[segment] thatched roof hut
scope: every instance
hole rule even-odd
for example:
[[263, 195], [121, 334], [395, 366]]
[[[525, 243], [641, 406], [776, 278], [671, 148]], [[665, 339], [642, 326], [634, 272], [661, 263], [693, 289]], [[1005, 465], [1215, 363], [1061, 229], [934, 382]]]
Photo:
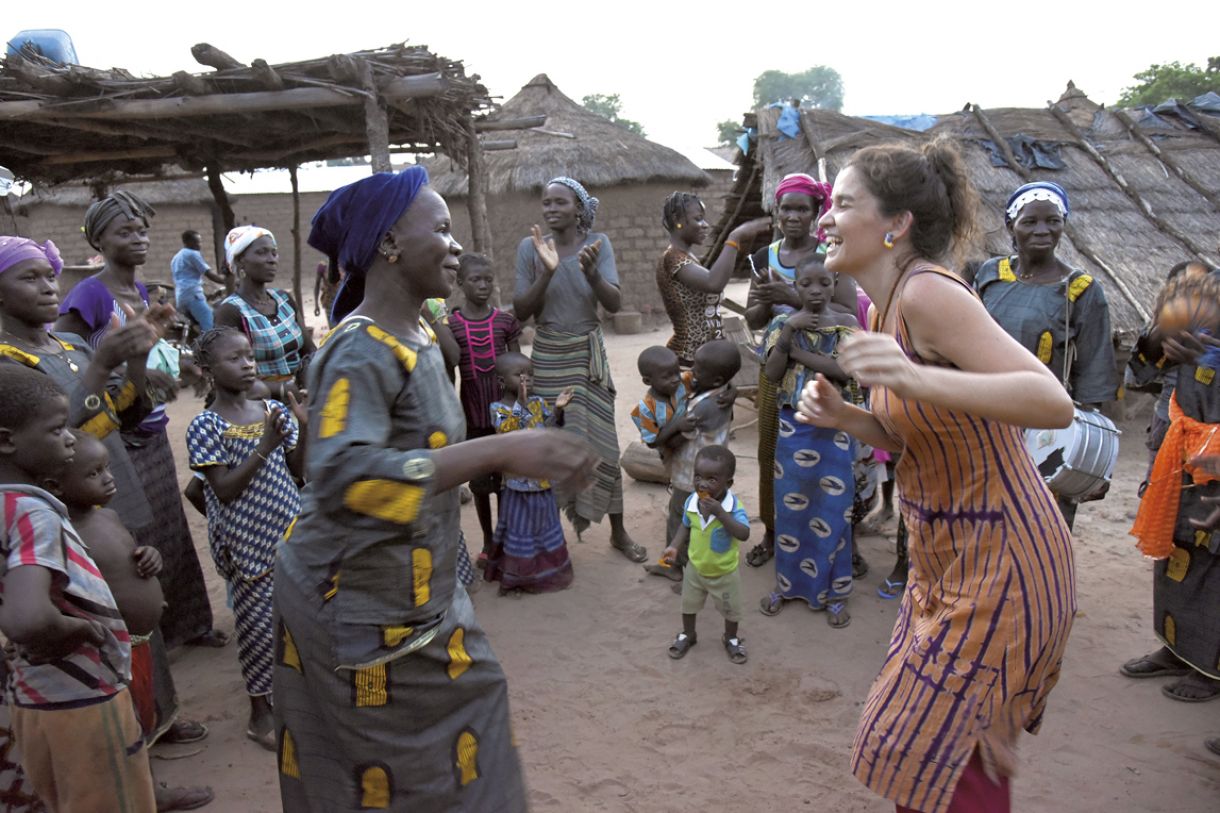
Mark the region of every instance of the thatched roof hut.
[[785, 174], [802, 171], [832, 179], [858, 148], [895, 139], [916, 144], [943, 133], [957, 139], [981, 198], [980, 234], [966, 254], [972, 260], [1011, 252], [1011, 240], [1004, 226], [1003, 206], [1012, 190], [1031, 179], [1052, 180], [1067, 188], [1074, 208], [1060, 250], [1063, 260], [1092, 274], [1105, 285], [1117, 340], [1128, 344], [1149, 317], [1153, 301], [1168, 269], [1182, 260], [1200, 257], [1214, 264], [1217, 258], [1220, 208], [1220, 118], [1181, 104], [1160, 112], [1110, 110], [1094, 103], [1071, 84], [1061, 98], [1046, 108], [983, 110], [972, 105], [941, 120], [923, 134], [822, 110], [802, 110], [800, 132], [795, 139], [777, 133], [778, 109], [760, 109], [749, 115], [747, 125], [756, 127], [757, 137], [750, 154], [738, 156], [737, 194], [745, 200], [739, 217], [724, 217], [717, 230], [722, 239], [732, 226], [761, 209], [769, 210], [775, 187]]
[[[511, 301], [517, 244], [541, 218], [538, 195], [548, 180], [563, 174], [580, 180], [601, 202], [595, 230], [605, 232], [612, 242], [624, 297], [624, 309], [662, 314], [653, 277], [655, 264], [668, 241], [659, 223], [663, 200], [670, 192], [707, 187], [712, 178], [681, 153], [648, 140], [584, 108], [562, 93], [545, 74], [539, 74], [498, 110], [494, 119], [520, 122], [545, 117], [545, 124], [511, 134], [511, 139], [498, 145], [484, 141], [482, 159], [491, 240], [502, 302]], [[466, 170], [440, 155], [425, 162], [436, 190], [446, 197], [462, 197], [468, 193]], [[457, 235], [461, 238], [472, 233], [459, 207], [452, 207]]]
[[[511, 119], [546, 116], [545, 125], [514, 134], [516, 149], [487, 151], [485, 158], [487, 191], [489, 195], [540, 191], [546, 182], [557, 175], [570, 175], [592, 189], [639, 183], [664, 182], [699, 187], [710, 182], [705, 173], [677, 151], [648, 140], [584, 108], [560, 91], [546, 74], [537, 75], [499, 109], [497, 118]], [[464, 196], [468, 190], [466, 172], [453, 166], [446, 157], [424, 162], [432, 176], [433, 187], [444, 196]]]

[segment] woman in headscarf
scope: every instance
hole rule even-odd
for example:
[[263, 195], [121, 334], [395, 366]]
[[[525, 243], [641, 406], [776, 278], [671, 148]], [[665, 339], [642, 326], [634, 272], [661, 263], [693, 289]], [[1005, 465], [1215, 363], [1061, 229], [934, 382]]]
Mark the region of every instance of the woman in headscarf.
[[461, 540], [458, 485], [502, 469], [574, 488], [587, 479], [594, 458], [581, 440], [559, 430], [512, 433], [466, 441], [463, 414], [434, 334], [421, 316], [427, 298], [448, 296], [456, 279], [460, 247], [451, 235], [448, 207], [429, 186], [422, 166], [396, 174], [381, 173], [336, 190], [314, 216], [309, 243], [347, 272], [333, 309], [339, 320], [311, 363], [308, 474], [301, 516], [279, 548], [276, 570], [277, 649], [274, 684], [281, 792], [284, 810], [323, 813], [376, 809], [396, 811], [525, 811], [527, 794], [510, 727], [505, 678], [455, 573]]
[[249, 340], [255, 355], [257, 376], [268, 385], [275, 399], [286, 402], [288, 392], [295, 392], [303, 385], [308, 356], [313, 352], [311, 333], [304, 329], [297, 303], [287, 291], [269, 287], [274, 280], [278, 266], [278, 249], [274, 235], [268, 229], [247, 225], [231, 229], [224, 242], [226, 261], [239, 280], [235, 292], [224, 299], [215, 310], [215, 325], [232, 327], [242, 331]]
[[[1006, 205], [1006, 223], [1017, 254], [987, 260], [976, 272], [973, 284], [988, 311], [1004, 330], [1046, 365], [1064, 385], [1071, 397], [1085, 408], [1094, 410], [1116, 397], [1119, 380], [1111, 336], [1109, 313], [1103, 286], [1091, 276], [1064, 263], [1055, 254], [1071, 209], [1066, 191], [1051, 181], [1025, 184], [1012, 193]], [[1070, 529], [1074, 521], [1078, 501], [1058, 496], [1057, 501]]]
[[[747, 300], [746, 321], [751, 330], [762, 330], [777, 316], [799, 309], [801, 303], [795, 289], [795, 268], [805, 256], [824, 251], [824, 234], [815, 222], [830, 206], [831, 185], [817, 181], [805, 173], [794, 173], [783, 177], [776, 189], [773, 213], [782, 237], [749, 257], [753, 273]], [[772, 475], [778, 428], [778, 409], [775, 384], [760, 370], [757, 400], [758, 423], [759, 510], [764, 529], [764, 538], [747, 553], [746, 562], [758, 568], [774, 556], [774, 483]], [[853, 316], [856, 312], [856, 286], [852, 280], [840, 280], [837, 273], [831, 307]], [[725, 251], [735, 258], [739, 245], [731, 239], [725, 242]]]
[[594, 487], [574, 495], [557, 489], [556, 495], [579, 535], [591, 524], [608, 515], [611, 527], [610, 544], [632, 562], [644, 562], [647, 551], [631, 539], [623, 520], [622, 476], [614, 414], [615, 393], [598, 313], [598, 305], [613, 314], [621, 308], [621, 295], [613, 250], [608, 236], [592, 231], [599, 203], [576, 179], [557, 176], [545, 186], [542, 199], [543, 217], [550, 232], [545, 237], [538, 226], [518, 245], [513, 312], [522, 323], [533, 316], [537, 328], [533, 348], [535, 394], [553, 401], [565, 388], [574, 387], [575, 395], [565, 410], [565, 430], [589, 440], [600, 458]]
[[[1137, 385], [1150, 383], [1165, 372], [1177, 381], [1168, 402], [1168, 422], [1152, 465], [1131, 533], [1139, 539], [1139, 551], [1153, 560], [1153, 632], [1163, 645], [1158, 650], [1123, 663], [1120, 670], [1127, 678], [1179, 678], [1161, 689], [1166, 696], [1184, 702], [1202, 702], [1220, 697], [1220, 512], [1216, 511], [1220, 490], [1220, 341], [1197, 327], [1190, 331], [1161, 325], [1164, 312], [1158, 307], [1157, 320], [1139, 336], [1128, 368]], [[1210, 277], [1201, 288], [1215, 302], [1215, 277], [1205, 271], [1200, 277]]]
[[[154, 521], [143, 528], [130, 528], [138, 543], [158, 549], [165, 565], [159, 577], [168, 604], [159, 626], [169, 649], [188, 642], [223, 647], [228, 637], [213, 628], [213, 617], [202, 572], [183, 507], [174, 460], [166, 429], [168, 422], [164, 404], [176, 395], [176, 384], [167, 374], [151, 369], [146, 372], [154, 408], [138, 426], [123, 431], [123, 438], [152, 510]], [[143, 313], [149, 304], [148, 290], [137, 278], [137, 269], [145, 263], [150, 243], [148, 233], [155, 210], [138, 196], [118, 190], [91, 205], [85, 214], [84, 235], [89, 244], [102, 253], [106, 264], [100, 272], [79, 282], [61, 301], [55, 331], [83, 336], [96, 349], [114, 326], [125, 324], [129, 313]]]

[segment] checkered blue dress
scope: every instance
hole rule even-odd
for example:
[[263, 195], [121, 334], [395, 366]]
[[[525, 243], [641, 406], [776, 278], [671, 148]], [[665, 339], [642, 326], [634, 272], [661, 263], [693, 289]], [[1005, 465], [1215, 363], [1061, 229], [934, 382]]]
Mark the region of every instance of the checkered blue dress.
[[[290, 412], [279, 401], [266, 401], [269, 408], [278, 407], [290, 416], [291, 433], [268, 457], [239, 498], [223, 504], [207, 484], [205, 490], [210, 549], [217, 571], [231, 585], [241, 667], [249, 695], [259, 696], [271, 693], [274, 646], [272, 615], [273, 572], [278, 542], [300, 511], [300, 494], [289, 470], [285, 456], [298, 443], [298, 427]], [[218, 465], [236, 467], [254, 455], [263, 433], [263, 421], [247, 425], [233, 425], [215, 412], [206, 410], [193, 419], [187, 430], [189, 465], [196, 472]]]

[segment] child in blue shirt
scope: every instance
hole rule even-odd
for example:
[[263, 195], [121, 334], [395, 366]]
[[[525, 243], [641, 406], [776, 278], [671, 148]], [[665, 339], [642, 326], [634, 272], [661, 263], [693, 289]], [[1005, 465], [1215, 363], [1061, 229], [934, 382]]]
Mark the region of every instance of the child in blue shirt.
[[726, 621], [722, 641], [730, 660], [736, 664], [746, 663], [747, 653], [737, 630], [742, 614], [739, 543], [748, 540], [750, 531], [747, 514], [740, 500], [730, 491], [736, 466], [735, 456], [724, 445], [711, 445], [698, 450], [694, 464], [694, 492], [687, 499], [680, 528], [663, 555], [664, 560], [674, 562], [682, 551], [687, 554], [688, 564], [683, 571], [682, 594], [682, 629], [668, 649], [670, 658], [680, 659], [697, 643], [696, 616], [710, 593], [714, 604]]

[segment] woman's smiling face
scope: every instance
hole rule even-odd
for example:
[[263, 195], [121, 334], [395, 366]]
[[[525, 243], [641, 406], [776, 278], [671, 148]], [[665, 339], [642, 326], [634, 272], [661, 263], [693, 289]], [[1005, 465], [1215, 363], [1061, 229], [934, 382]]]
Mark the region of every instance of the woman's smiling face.
[[883, 217], [877, 199], [866, 186], [859, 172], [851, 165], [840, 173], [835, 182], [830, 209], [818, 223], [826, 232], [828, 244], [825, 267], [831, 272], [853, 274], [872, 265], [886, 249], [884, 245], [885, 236], [892, 218]]

